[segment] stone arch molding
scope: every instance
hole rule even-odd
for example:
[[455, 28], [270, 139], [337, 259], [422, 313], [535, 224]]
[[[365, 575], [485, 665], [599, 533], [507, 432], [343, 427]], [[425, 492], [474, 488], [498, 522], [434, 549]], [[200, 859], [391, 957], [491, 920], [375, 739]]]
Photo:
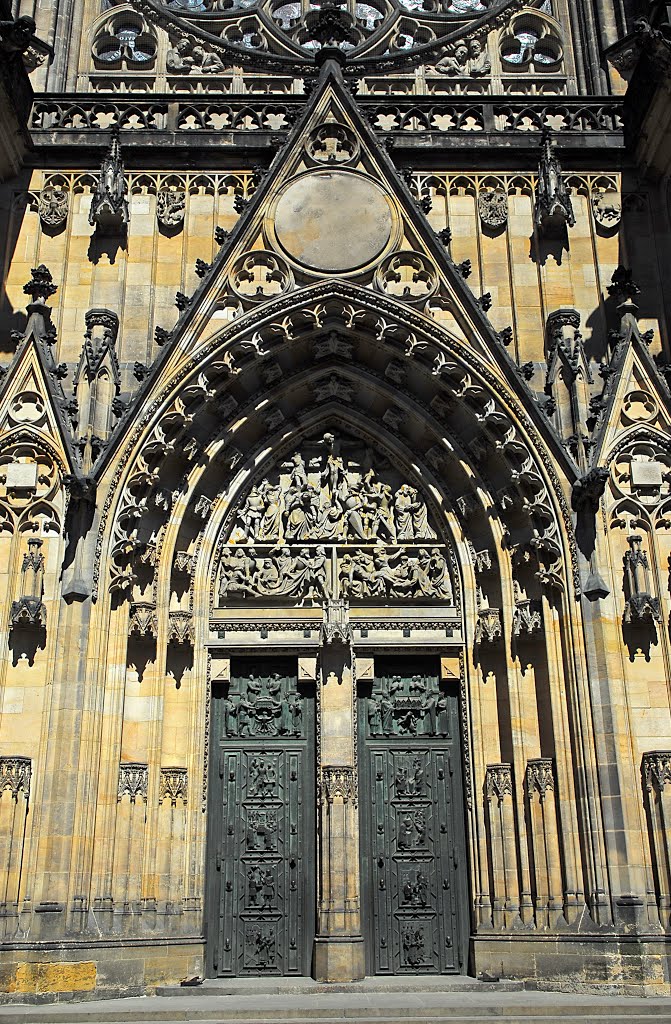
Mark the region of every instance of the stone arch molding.
[[[542, 584], [565, 590], [579, 586], [571, 519], [552, 453], [501, 371], [430, 318], [397, 301], [348, 283], [332, 280], [280, 297], [222, 327], [185, 357], [168, 360], [140, 406], [145, 412], [126, 433], [125, 444], [110, 478], [100, 520], [94, 570], [96, 598], [101, 578], [114, 594], [132, 599], [137, 593], [138, 564], [150, 565], [170, 556], [194, 574], [200, 537], [218, 507], [227, 504], [229, 487], [251, 480], [252, 470], [265, 451], [290, 449], [304, 433], [303, 425], [316, 411], [356, 409], [373, 433], [397, 437], [414, 456], [418, 476], [432, 477], [448, 501], [472, 564], [490, 562], [502, 548], [525, 552]], [[168, 533], [175, 551], [162, 552]]]

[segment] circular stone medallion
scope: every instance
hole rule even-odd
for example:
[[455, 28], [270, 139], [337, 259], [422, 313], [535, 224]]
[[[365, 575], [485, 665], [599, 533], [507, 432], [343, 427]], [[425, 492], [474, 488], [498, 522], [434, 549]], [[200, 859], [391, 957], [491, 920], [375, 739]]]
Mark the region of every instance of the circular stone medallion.
[[381, 188], [369, 179], [348, 171], [324, 169], [307, 174], [290, 183], [280, 196], [275, 209], [274, 226], [278, 241], [287, 254], [297, 262], [313, 270], [329, 272], [351, 272], [371, 262], [381, 254], [390, 240], [393, 223], [391, 203]]

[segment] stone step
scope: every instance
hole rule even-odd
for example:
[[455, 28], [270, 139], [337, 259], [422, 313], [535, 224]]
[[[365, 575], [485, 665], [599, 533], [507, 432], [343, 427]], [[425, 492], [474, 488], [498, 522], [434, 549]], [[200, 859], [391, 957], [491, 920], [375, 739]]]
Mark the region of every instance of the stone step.
[[356, 983], [319, 983], [310, 978], [263, 978], [209, 979], [197, 986], [161, 986], [156, 989], [156, 995], [163, 997], [198, 997], [208, 995], [232, 995], [327, 994], [356, 994], [372, 992], [486, 992], [494, 989], [498, 991], [517, 992], [524, 990], [524, 982], [502, 979], [497, 982], [483, 982], [471, 977], [456, 975], [429, 975], [425, 976], [370, 977]]
[[359, 991], [358, 994], [333, 992], [307, 995], [289, 993], [228, 996], [222, 993], [191, 998], [166, 996], [162, 998], [142, 997], [115, 1000], [53, 1003], [42, 1005], [5, 1005], [0, 1007], [0, 1024], [147, 1024], [152, 1021], [167, 1024], [300, 1024], [304, 1022], [363, 1024], [453, 1024], [475, 1024], [482, 1021], [513, 1024], [622, 1024], [671, 1024], [671, 1000], [654, 998], [645, 999], [542, 992], [504, 992], [491, 983], [486, 991]]

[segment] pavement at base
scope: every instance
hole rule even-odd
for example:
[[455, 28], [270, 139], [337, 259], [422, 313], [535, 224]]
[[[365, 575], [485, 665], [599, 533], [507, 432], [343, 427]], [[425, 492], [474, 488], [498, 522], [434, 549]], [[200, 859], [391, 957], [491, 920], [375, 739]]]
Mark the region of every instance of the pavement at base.
[[495, 1021], [499, 1024], [633, 1024], [671, 1024], [671, 997], [651, 997], [639, 998], [578, 992], [525, 991], [519, 982], [482, 983], [471, 979], [452, 979], [448, 983], [425, 978], [411, 980], [372, 979], [349, 985], [319, 985], [307, 979], [254, 979], [208, 982], [197, 988], [162, 988], [159, 995], [90, 1001], [66, 1000], [44, 1004], [0, 1004], [0, 1024], [148, 1024], [153, 1021], [168, 1024], [291, 1024], [301, 1022], [371, 1024], [471, 1024]]

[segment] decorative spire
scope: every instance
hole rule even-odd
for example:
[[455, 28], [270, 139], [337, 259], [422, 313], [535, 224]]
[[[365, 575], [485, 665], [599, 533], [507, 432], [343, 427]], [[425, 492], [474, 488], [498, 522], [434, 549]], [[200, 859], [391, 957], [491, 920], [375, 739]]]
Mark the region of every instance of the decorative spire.
[[102, 162], [97, 186], [93, 195], [89, 216], [89, 223], [98, 227], [104, 234], [116, 234], [124, 231], [129, 221], [127, 194], [127, 185], [124, 173], [118, 132], [114, 131], [109, 150]]
[[549, 132], [544, 131], [542, 138], [535, 209], [535, 223], [541, 233], [547, 237], [556, 237], [575, 224], [575, 218], [570, 197], [564, 179], [561, 165], [555, 153]]

